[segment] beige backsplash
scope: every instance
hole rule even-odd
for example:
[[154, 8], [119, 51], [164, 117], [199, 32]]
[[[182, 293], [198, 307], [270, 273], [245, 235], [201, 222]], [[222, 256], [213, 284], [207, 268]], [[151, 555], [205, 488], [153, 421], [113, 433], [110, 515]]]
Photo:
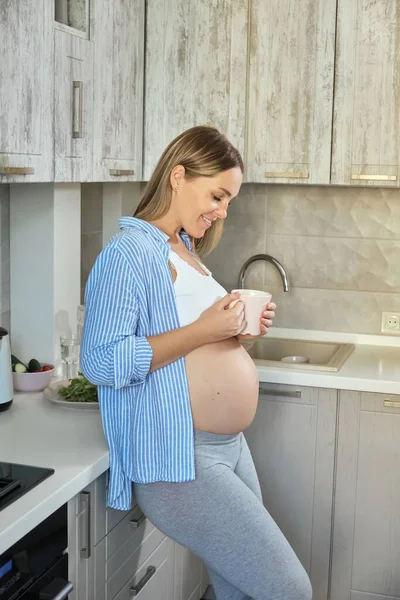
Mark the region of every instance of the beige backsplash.
[[283, 293], [280, 277], [271, 264], [257, 263], [250, 266], [244, 287], [262, 287], [271, 291], [278, 306], [275, 325], [279, 327], [380, 334], [381, 311], [400, 311], [400, 190], [390, 189], [297, 186], [246, 184], [242, 186], [239, 197], [232, 202], [221, 243], [205, 261], [217, 279], [229, 290], [236, 287], [240, 267], [251, 255], [262, 252], [271, 254], [281, 261], [287, 272], [291, 286], [290, 293]]
[[96, 259], [102, 248], [102, 229], [103, 225], [102, 202], [102, 183], [81, 184], [81, 301], [83, 304], [84, 296], [84, 290], [89, 273]]

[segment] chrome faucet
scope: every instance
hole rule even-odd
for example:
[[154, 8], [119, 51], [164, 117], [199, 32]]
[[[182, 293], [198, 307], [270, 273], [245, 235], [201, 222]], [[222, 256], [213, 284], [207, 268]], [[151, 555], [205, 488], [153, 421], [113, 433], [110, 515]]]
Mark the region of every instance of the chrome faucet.
[[289, 289], [289, 284], [287, 275], [285, 270], [282, 264], [276, 259], [273, 256], [265, 254], [258, 254], [249, 258], [243, 265], [240, 271], [238, 281], [238, 289], [243, 289], [244, 277], [249, 266], [254, 262], [259, 260], [263, 260], [270, 263], [274, 265], [278, 271], [281, 277], [283, 285], [283, 291], [288, 293]]

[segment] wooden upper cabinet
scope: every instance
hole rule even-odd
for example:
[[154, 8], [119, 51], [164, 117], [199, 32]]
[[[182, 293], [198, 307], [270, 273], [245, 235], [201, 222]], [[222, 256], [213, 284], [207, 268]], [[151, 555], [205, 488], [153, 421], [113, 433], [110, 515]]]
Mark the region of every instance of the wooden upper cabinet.
[[382, 2], [338, 0], [338, 12], [333, 137], [332, 184], [347, 184], [385, 186], [398, 186], [400, 175], [399, 165], [400, 157], [400, 7], [398, 0], [389, 0]]
[[248, 0], [210, 0], [188, 2], [184, 0], [147, 0], [146, 60], [144, 156], [144, 179], [148, 180], [162, 152], [172, 139], [188, 128], [197, 125], [213, 125], [223, 132], [243, 153], [245, 134], [247, 42]]
[[336, 5], [335, 0], [303, 0], [299, 3], [288, 0], [252, 0], [250, 12], [250, 59], [248, 87], [247, 172], [247, 180], [253, 182], [328, 184], [330, 177], [330, 165]]
[[48, 0], [1, 0], [0, 5], [0, 183], [53, 181], [53, 162], [52, 158], [53, 146], [52, 132], [53, 118], [53, 70], [52, 66], [53, 50], [52, 25], [52, 3]]
[[79, 182], [92, 181], [93, 120], [93, 44], [86, 39], [56, 29], [55, 34], [55, 79], [54, 126], [55, 148], [55, 182]]
[[94, 0], [91, 4], [92, 25], [94, 48], [94, 94], [93, 177], [94, 181], [133, 181], [140, 180], [142, 175], [143, 87], [144, 69], [144, 30], [145, 0]]

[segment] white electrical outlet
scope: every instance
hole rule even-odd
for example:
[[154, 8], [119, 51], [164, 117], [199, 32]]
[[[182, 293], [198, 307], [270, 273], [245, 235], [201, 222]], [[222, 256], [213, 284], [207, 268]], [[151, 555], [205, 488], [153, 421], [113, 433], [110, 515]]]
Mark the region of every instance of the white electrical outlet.
[[397, 335], [400, 335], [400, 313], [388, 312], [382, 312], [381, 333], [389, 333]]

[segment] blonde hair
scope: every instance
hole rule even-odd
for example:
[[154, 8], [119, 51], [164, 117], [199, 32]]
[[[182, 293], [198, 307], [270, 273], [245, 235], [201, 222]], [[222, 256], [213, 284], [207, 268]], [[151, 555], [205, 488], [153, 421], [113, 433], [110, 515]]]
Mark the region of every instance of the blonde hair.
[[[148, 221], [162, 218], [169, 211], [172, 195], [172, 190], [170, 182], [170, 176], [172, 169], [178, 165], [182, 165], [185, 169], [185, 178], [192, 179], [199, 177], [212, 177], [224, 171], [238, 166], [243, 173], [244, 167], [242, 157], [237, 149], [230, 143], [226, 137], [213, 127], [197, 126], [187, 130], [174, 139], [163, 152], [149, 181], [139, 204], [134, 214], [135, 217]], [[222, 234], [223, 224], [222, 219], [217, 219], [200, 239], [192, 239], [193, 247], [196, 252], [202, 255], [210, 253], [218, 243]]]

